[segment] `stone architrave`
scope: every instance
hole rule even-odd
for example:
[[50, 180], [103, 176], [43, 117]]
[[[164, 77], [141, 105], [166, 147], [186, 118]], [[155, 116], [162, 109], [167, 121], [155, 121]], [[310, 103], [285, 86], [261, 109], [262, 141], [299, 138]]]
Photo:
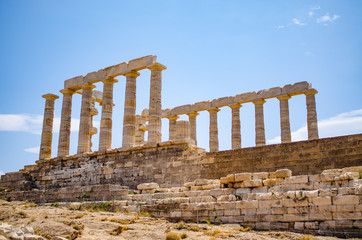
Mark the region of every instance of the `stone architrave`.
[[90, 152], [91, 148], [91, 136], [92, 118], [91, 114], [92, 106], [92, 89], [96, 87], [95, 86], [91, 84], [87, 84], [82, 86], [83, 91], [82, 98], [81, 112], [80, 119], [79, 132], [78, 145], [78, 149], [77, 153], [79, 154], [87, 152]]
[[161, 100], [162, 78], [162, 71], [166, 69], [165, 66], [159, 63], [155, 63], [149, 67], [148, 67], [151, 71], [150, 91], [149, 114], [149, 123], [148, 142], [152, 143], [156, 143], [161, 142], [162, 137], [161, 132], [161, 110], [162, 105]]
[[243, 106], [240, 104], [233, 104], [228, 106], [232, 109], [232, 128], [231, 132], [232, 138], [232, 149], [237, 149], [241, 148], [241, 135], [240, 112], [240, 108]]
[[277, 97], [280, 102], [280, 114], [281, 134], [281, 143], [290, 143], [291, 141], [290, 121], [289, 120], [289, 106], [288, 101], [291, 97], [288, 95], [285, 95]]
[[219, 151], [218, 134], [217, 111], [218, 112], [221, 110], [218, 108], [213, 108], [206, 110], [209, 112], [210, 116], [209, 135], [209, 144], [210, 152], [212, 152]]
[[167, 117], [169, 120], [169, 140], [175, 140], [176, 138], [176, 124], [178, 118], [179, 118], [176, 114], [175, 116]]
[[255, 134], [256, 146], [261, 146], [265, 145], [265, 135], [264, 120], [263, 105], [266, 101], [263, 99], [259, 99], [254, 101], [253, 102], [255, 106]]
[[189, 117], [190, 129], [190, 135], [191, 139], [195, 141], [195, 145], [197, 145], [197, 138], [196, 121], [196, 116], [199, 115], [197, 112], [190, 112], [192, 113], [187, 113], [188, 117]]
[[101, 121], [100, 125], [99, 146], [99, 150], [102, 151], [106, 150], [111, 149], [112, 133], [112, 123], [113, 101], [113, 87], [117, 80], [113, 78], [108, 78], [104, 80], [103, 81], [103, 89], [102, 110]]
[[130, 147], [135, 146], [136, 123], [136, 79], [140, 74], [136, 71], [131, 71], [125, 74], [126, 79], [125, 100], [124, 114], [123, 125], [123, 131], [122, 146], [125, 147]]
[[46, 99], [44, 114], [43, 122], [43, 126], [41, 140], [41, 144], [40, 148], [39, 159], [42, 159], [51, 158], [52, 137], [53, 129], [54, 110], [54, 106], [55, 100], [59, 98], [57, 95], [51, 94], [46, 94], [42, 96], [42, 97]]
[[72, 101], [72, 97], [75, 92], [74, 90], [69, 89], [65, 89], [60, 91], [63, 95], [63, 101], [62, 106], [61, 119], [59, 135], [58, 152], [58, 156], [64, 156], [69, 155], [70, 143], [71, 123]]
[[318, 139], [319, 137], [318, 129], [317, 114], [316, 109], [315, 94], [319, 93], [314, 89], [312, 89], [304, 93], [306, 96], [307, 116], [308, 137], [308, 140]]

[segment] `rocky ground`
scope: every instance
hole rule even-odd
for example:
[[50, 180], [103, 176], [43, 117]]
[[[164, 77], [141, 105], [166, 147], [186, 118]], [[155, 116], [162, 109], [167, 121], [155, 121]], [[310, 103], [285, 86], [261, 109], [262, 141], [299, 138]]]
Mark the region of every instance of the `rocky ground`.
[[337, 239], [339, 238], [306, 235], [288, 232], [257, 232], [236, 224], [215, 225], [206, 223], [202, 224], [190, 223], [172, 223], [163, 219], [156, 219], [151, 217], [146, 213], [136, 214], [104, 211], [108, 209], [80, 208], [73, 205], [67, 207], [62, 204], [56, 204], [46, 206], [42, 206], [31, 203], [21, 202], [8, 202], [0, 200], [0, 239], [27, 239], [31, 240], [50, 239], [58, 240], [65, 239], [97, 239], [101, 240], [112, 239], [125, 239], [129, 240], [152, 239], [166, 240], [187, 239], [204, 240], [227, 239], [253, 239], [257, 240], [282, 239], [305, 240], [321, 239], [328, 240]]

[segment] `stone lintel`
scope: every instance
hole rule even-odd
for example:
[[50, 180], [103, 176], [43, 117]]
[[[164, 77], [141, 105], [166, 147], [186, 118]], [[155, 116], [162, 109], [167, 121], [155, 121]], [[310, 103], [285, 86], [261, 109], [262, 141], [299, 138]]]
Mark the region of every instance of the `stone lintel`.
[[211, 101], [211, 106], [213, 107], [217, 107], [217, 108], [226, 106], [230, 104], [233, 104], [234, 102], [234, 97], [224, 97], [216, 99], [215, 99]]
[[176, 115], [185, 114], [189, 112], [191, 112], [191, 105], [189, 104], [185, 105], [184, 105], [176, 107], [172, 109], [171, 108], [170, 115]]
[[318, 93], [319, 92], [315, 89], [311, 89], [303, 93], [306, 95], [314, 95]]

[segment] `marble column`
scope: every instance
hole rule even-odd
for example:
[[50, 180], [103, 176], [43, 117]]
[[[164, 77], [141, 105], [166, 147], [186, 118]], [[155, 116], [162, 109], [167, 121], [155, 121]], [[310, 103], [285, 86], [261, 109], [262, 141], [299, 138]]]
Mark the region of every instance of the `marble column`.
[[232, 149], [237, 149], [241, 148], [241, 135], [240, 112], [240, 108], [243, 106], [240, 104], [233, 104], [228, 106], [232, 109], [232, 127], [231, 131], [232, 139]]
[[304, 93], [306, 96], [307, 116], [308, 137], [308, 140], [318, 139], [319, 137], [318, 129], [317, 114], [316, 109], [315, 94], [319, 93], [314, 89], [312, 89]]
[[77, 153], [79, 154], [92, 151], [91, 150], [91, 142], [90, 144], [92, 121], [91, 111], [92, 109], [92, 89], [96, 87], [95, 86], [91, 84], [87, 84], [82, 86], [83, 91], [82, 96], [82, 101], [80, 118], [79, 133], [78, 144], [78, 148]]
[[176, 126], [176, 139], [190, 139], [190, 125], [189, 121], [184, 121], [185, 120], [181, 121], [177, 121]]
[[149, 114], [149, 123], [148, 142], [153, 143], [161, 142], [162, 137], [161, 132], [161, 106], [162, 108], [161, 100], [162, 78], [162, 71], [166, 69], [166, 67], [160, 63], [156, 63], [149, 67], [151, 71], [150, 91]]
[[176, 138], [176, 122], [179, 117], [176, 114], [175, 116], [167, 117], [169, 120], [169, 140], [175, 140]]
[[261, 146], [265, 145], [265, 135], [264, 120], [263, 105], [265, 102], [265, 100], [264, 99], [260, 99], [252, 102], [255, 104], [255, 134], [256, 146]]
[[64, 156], [69, 155], [70, 143], [71, 123], [72, 101], [72, 97], [75, 92], [74, 90], [66, 89], [60, 91], [63, 95], [63, 101], [62, 106], [61, 119], [59, 135], [58, 152], [58, 156]]
[[188, 117], [189, 117], [190, 129], [190, 134], [191, 140], [192, 138], [195, 142], [195, 145], [197, 145], [197, 137], [196, 120], [196, 116], [199, 115], [197, 112], [190, 112], [192, 113], [187, 113]]
[[210, 152], [219, 151], [218, 134], [217, 114], [220, 110], [221, 109], [216, 108], [212, 108], [214, 109], [208, 109], [207, 111], [209, 112], [210, 116], [209, 135], [209, 144]]
[[41, 143], [40, 150], [39, 159], [42, 159], [51, 158], [52, 138], [53, 128], [54, 110], [54, 106], [55, 100], [59, 98], [57, 95], [51, 94], [46, 94], [42, 96], [42, 97], [46, 99], [44, 114], [43, 122], [43, 126], [41, 138]]
[[288, 101], [291, 97], [288, 95], [285, 95], [277, 97], [280, 102], [280, 116], [281, 136], [281, 143], [290, 143], [291, 141], [290, 121], [289, 120], [289, 106]]
[[103, 90], [102, 107], [102, 111], [100, 127], [99, 144], [99, 151], [103, 151], [106, 150], [111, 149], [112, 133], [112, 123], [113, 101], [113, 87], [117, 80], [113, 78], [108, 78], [104, 80], [103, 81]]
[[140, 74], [136, 71], [132, 71], [125, 74], [126, 79], [125, 100], [124, 114], [123, 125], [123, 131], [122, 146], [125, 147], [130, 147], [135, 146], [136, 121], [136, 79]]

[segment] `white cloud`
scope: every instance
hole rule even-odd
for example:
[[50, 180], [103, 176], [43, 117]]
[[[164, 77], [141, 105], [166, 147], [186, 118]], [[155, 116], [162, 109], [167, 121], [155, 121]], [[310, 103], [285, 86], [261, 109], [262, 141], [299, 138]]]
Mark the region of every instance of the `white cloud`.
[[[43, 116], [39, 115], [21, 114], [0, 114], [0, 131], [10, 131], [29, 132], [35, 134], [41, 134], [43, 121]], [[72, 118], [71, 123], [71, 131], [76, 133], [79, 129], [79, 119]], [[60, 127], [60, 117], [55, 117], [53, 125], [53, 132], [58, 134]], [[94, 126], [99, 127], [100, 123], [98, 121], [94, 121]]]
[[1, 169], [0, 171], [0, 176], [5, 174]]
[[286, 27], [284, 25], [280, 25], [276, 28], [281, 29]]
[[339, 18], [341, 17], [339, 15], [335, 15], [331, 16], [327, 13], [326, 15], [319, 17], [316, 21], [317, 23], [321, 23], [325, 25], [327, 25], [327, 23], [333, 22]]
[[[362, 133], [362, 109], [359, 110], [343, 113], [333, 117], [319, 121], [318, 123], [319, 137], [322, 138], [338, 136]], [[296, 131], [292, 133], [292, 141], [296, 141], [307, 140], [307, 126], [303, 126]], [[266, 141], [269, 144], [275, 144], [281, 142], [281, 138], [282, 137], [278, 136], [274, 138]]]
[[304, 23], [303, 23], [299, 20], [295, 18], [293, 18], [292, 21], [293, 23], [300, 26], [304, 26], [306, 24]]
[[40, 150], [40, 148], [38, 145], [37, 147], [33, 147], [24, 149], [24, 151], [31, 153], [38, 154], [39, 154]]

